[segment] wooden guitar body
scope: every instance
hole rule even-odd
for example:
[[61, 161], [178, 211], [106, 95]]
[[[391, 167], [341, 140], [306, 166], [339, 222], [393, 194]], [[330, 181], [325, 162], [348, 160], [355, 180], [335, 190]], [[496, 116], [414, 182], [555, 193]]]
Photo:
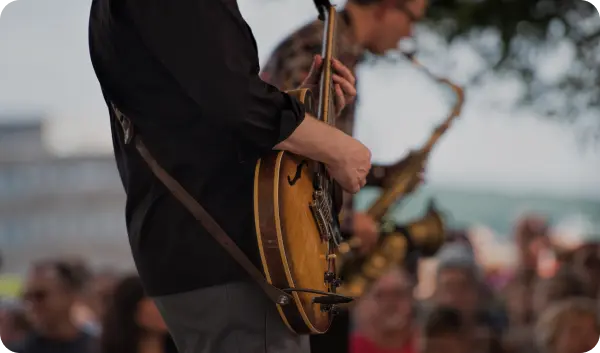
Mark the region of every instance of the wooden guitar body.
[[[306, 158], [282, 151], [271, 154], [259, 160], [256, 166], [254, 181], [254, 210], [256, 233], [264, 272], [268, 282], [281, 289], [300, 288], [329, 292], [333, 290], [332, 281], [326, 282], [326, 273], [331, 272], [335, 273], [334, 260], [334, 249], [328, 240], [323, 238], [310, 205], [313, 204], [315, 188], [313, 184], [313, 167], [316, 163]], [[300, 292], [292, 292], [292, 303], [282, 306], [278, 305], [278, 310], [283, 320], [289, 329], [299, 334], [314, 334], [323, 333], [329, 328], [331, 321], [331, 312], [312, 302], [315, 294]], [[312, 110], [312, 97], [309, 90], [298, 90], [287, 93], [297, 97], [306, 107], [308, 112]]]

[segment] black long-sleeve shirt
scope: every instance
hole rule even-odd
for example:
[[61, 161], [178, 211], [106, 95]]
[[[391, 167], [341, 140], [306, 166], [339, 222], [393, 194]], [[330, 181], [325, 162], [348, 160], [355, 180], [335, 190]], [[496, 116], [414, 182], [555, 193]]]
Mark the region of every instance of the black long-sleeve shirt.
[[[244, 251], [257, 263], [258, 253], [254, 232], [252, 201], [253, 173], [257, 159], [291, 134], [304, 118], [304, 108], [297, 100], [260, 80], [257, 49], [252, 32], [240, 13], [235, 0], [93, 0], [89, 26], [90, 55], [107, 104], [112, 101], [133, 122], [135, 129], [159, 163], [195, 197]], [[133, 257], [145, 287], [150, 295], [165, 295], [228, 282], [246, 277], [245, 273], [161, 184], [151, 173], [133, 146], [124, 144], [121, 128], [111, 110], [110, 117], [116, 162], [127, 195], [126, 220]]]

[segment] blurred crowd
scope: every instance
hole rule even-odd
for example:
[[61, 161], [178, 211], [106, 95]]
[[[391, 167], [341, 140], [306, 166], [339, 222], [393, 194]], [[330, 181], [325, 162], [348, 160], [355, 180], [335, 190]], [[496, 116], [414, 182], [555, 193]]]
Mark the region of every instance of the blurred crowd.
[[14, 352], [41, 353], [99, 353], [103, 352], [122, 353], [131, 352], [164, 353], [177, 352], [161, 316], [152, 299], [146, 296], [141, 283], [137, 275], [124, 275], [107, 271], [91, 272], [80, 259], [44, 259], [32, 264], [23, 285], [21, 297], [16, 300], [3, 300], [0, 319], [0, 336], [5, 346]]
[[[524, 217], [516, 226], [513, 235], [518, 260], [506, 280], [498, 281], [498, 272], [488, 271], [482, 266], [470, 239], [466, 235], [454, 234], [436, 255], [436, 269], [430, 275], [435, 277], [433, 294], [423, 300], [418, 300], [412, 295], [415, 283], [408, 272], [401, 268], [393, 269], [376, 283], [356, 306], [350, 350], [359, 353], [364, 352], [485, 353], [585, 353], [595, 347], [600, 336], [600, 243], [584, 243], [574, 248], [566, 249], [556, 246], [549, 235], [549, 228], [544, 219], [537, 216]], [[549, 268], [543, 256], [553, 253], [553, 265]]]
[[[369, 288], [368, 292], [350, 308], [351, 326], [347, 347], [351, 353], [582, 353], [592, 349], [598, 342], [600, 335], [600, 243], [588, 242], [567, 250], [556, 246], [548, 233], [548, 225], [542, 217], [530, 216], [519, 221], [514, 228], [513, 237], [518, 254], [517, 262], [505, 281], [497, 281], [497, 273], [486, 272], [469, 237], [460, 233], [455, 233], [436, 255], [436, 269], [430, 273], [436, 286], [427, 298], [415, 297], [415, 289], [422, 278], [403, 267], [393, 267]], [[42, 259], [30, 265], [19, 299], [3, 299], [0, 314], [0, 338], [11, 351], [26, 353], [164, 353], [177, 352], [159, 312], [153, 301], [145, 295], [138, 277], [105, 271], [93, 271], [80, 259]], [[551, 251], [555, 264], [549, 269], [540, 267], [541, 258]]]

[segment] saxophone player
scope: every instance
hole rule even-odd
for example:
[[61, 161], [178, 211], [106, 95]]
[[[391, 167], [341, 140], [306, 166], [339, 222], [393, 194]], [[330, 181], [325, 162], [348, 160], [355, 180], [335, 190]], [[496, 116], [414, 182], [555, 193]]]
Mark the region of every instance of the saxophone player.
[[[337, 23], [337, 58], [354, 73], [368, 51], [376, 55], [384, 55], [387, 51], [396, 49], [400, 40], [411, 36], [413, 25], [424, 17], [428, 0], [349, 0], [344, 9], [339, 13], [340, 19]], [[261, 74], [264, 80], [283, 90], [288, 90], [300, 86], [308, 75], [315, 56], [321, 52], [323, 25], [322, 21], [316, 20], [297, 30], [282, 41], [271, 55]], [[347, 234], [351, 234], [360, 240], [361, 252], [366, 253], [376, 244], [379, 234], [378, 224], [366, 213], [353, 212], [351, 195], [345, 194], [344, 205], [341, 217], [342, 231]], [[367, 186], [385, 187], [391, 183], [390, 176], [402, 168], [408, 160], [403, 160], [390, 166], [374, 165], [367, 177]], [[336, 120], [337, 127], [352, 136], [355, 117], [355, 103], [359, 99], [360, 91], [353, 102], [348, 104]]]

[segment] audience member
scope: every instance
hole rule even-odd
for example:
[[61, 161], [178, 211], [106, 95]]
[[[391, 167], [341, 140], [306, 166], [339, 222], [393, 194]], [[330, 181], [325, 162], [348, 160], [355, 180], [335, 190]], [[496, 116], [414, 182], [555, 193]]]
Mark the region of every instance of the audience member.
[[92, 336], [80, 329], [73, 320], [72, 313], [73, 306], [81, 289], [81, 281], [77, 273], [73, 271], [71, 265], [56, 261], [44, 261], [33, 264], [27, 276], [24, 287], [23, 295], [27, 316], [32, 325], [32, 331], [15, 351], [22, 353], [82, 353], [93, 352], [96, 343]]
[[540, 278], [535, 282], [533, 290], [534, 305], [533, 306], [534, 317], [538, 318], [549, 306], [558, 301], [575, 297], [591, 296], [581, 278], [568, 267], [563, 267], [552, 278]]
[[13, 300], [3, 300], [0, 309], [0, 337], [6, 347], [17, 348], [27, 336], [31, 329], [31, 327], [26, 317], [24, 309], [20, 302]]
[[137, 276], [127, 276], [117, 284], [112, 299], [104, 316], [100, 346], [100, 353], [177, 353], [176, 349], [168, 333], [166, 325], [153, 300], [145, 294], [141, 282]]
[[600, 320], [596, 303], [592, 300], [588, 298], [571, 298], [558, 302], [552, 303], [548, 309], [544, 311], [537, 321], [535, 329], [535, 336], [539, 351], [542, 353], [585, 353], [593, 349], [598, 343], [600, 336]]
[[81, 303], [89, 310], [89, 319], [83, 322], [84, 327], [91, 332], [99, 335], [101, 332], [101, 324], [119, 278], [116, 274], [111, 271], [102, 271], [92, 275], [90, 279], [85, 284], [83, 290]]
[[355, 330], [351, 336], [350, 353], [412, 353], [417, 351], [416, 343], [415, 314], [414, 310], [415, 306], [413, 295], [415, 284], [413, 277], [404, 268], [393, 267], [373, 284], [358, 302], [355, 308]]

